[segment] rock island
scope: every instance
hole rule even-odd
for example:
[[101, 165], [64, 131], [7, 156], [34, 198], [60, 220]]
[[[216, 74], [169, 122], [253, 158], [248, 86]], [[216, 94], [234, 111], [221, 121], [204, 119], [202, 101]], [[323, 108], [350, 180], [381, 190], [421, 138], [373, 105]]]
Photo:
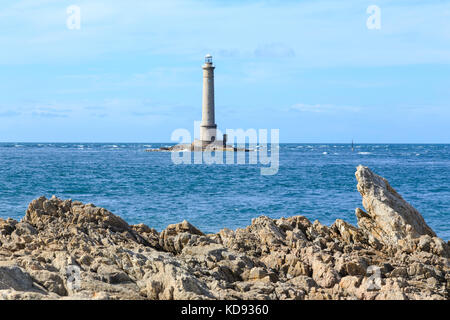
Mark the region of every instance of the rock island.
[[212, 61], [212, 56], [209, 54], [205, 56], [205, 62], [202, 67], [203, 71], [203, 86], [202, 109], [202, 121], [200, 125], [200, 139], [196, 139], [190, 144], [178, 144], [174, 146], [155, 149], [147, 149], [146, 152], [172, 151], [174, 152], [185, 151], [196, 151], [200, 152], [205, 151], [228, 151], [235, 152], [240, 151], [247, 152], [251, 150], [244, 148], [238, 148], [227, 144], [227, 135], [223, 134], [222, 140], [218, 139], [217, 134], [217, 126], [215, 122], [215, 109], [214, 86], [214, 71], [215, 67]]

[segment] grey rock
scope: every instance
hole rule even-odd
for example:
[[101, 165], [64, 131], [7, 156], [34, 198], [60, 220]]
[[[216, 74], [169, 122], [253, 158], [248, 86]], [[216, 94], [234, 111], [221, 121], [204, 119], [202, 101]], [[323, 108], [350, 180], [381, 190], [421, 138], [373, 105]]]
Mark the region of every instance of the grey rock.
[[0, 266], [0, 290], [7, 289], [13, 289], [17, 291], [25, 291], [29, 290], [33, 288], [33, 281], [30, 275], [21, 268], [16, 265], [12, 265], [10, 266]]
[[407, 202], [392, 188], [387, 180], [373, 173], [369, 168], [362, 166], [358, 166], [356, 173], [356, 177], [358, 182], [357, 187], [363, 198], [363, 205], [367, 213], [360, 211], [358, 218], [358, 226], [364, 231], [386, 245], [397, 246], [398, 241], [407, 238], [417, 238], [423, 235], [428, 235], [432, 237], [437, 237], [433, 231], [426, 223], [423, 218], [417, 210]]

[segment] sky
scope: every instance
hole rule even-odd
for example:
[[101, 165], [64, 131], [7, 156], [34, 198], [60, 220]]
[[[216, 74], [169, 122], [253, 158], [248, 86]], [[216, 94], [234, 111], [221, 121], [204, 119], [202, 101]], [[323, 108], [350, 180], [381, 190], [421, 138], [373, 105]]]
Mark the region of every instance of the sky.
[[[360, 143], [450, 143], [450, 1], [402, 1], [351, 0], [341, 1], [309, 1], [159, 0], [20, 0], [0, 2], [0, 142], [169, 142], [173, 130], [185, 128], [194, 133], [194, 121], [201, 120], [202, 66], [205, 54], [212, 53], [215, 66], [216, 123], [220, 129], [280, 129], [280, 142], [315, 143], [348, 143], [354, 140]], [[369, 28], [367, 24], [374, 12], [366, 11], [373, 4], [379, 8], [380, 28]], [[66, 10], [74, 5], [80, 8], [80, 28], [73, 28], [73, 13]]]

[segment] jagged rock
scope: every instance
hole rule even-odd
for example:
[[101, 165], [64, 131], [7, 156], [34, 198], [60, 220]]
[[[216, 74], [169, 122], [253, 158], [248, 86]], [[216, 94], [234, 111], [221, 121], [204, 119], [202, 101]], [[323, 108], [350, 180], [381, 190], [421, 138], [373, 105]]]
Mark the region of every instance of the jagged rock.
[[28, 274], [22, 269], [16, 265], [2, 266], [0, 264], [0, 290], [8, 289], [12, 289], [18, 291], [27, 291], [33, 288], [33, 281], [29, 274]]
[[358, 167], [357, 173], [358, 185], [367, 213], [357, 208], [358, 228], [338, 219], [329, 227], [301, 216], [273, 219], [264, 216], [254, 219], [248, 227], [235, 230], [224, 229], [216, 234], [205, 234], [186, 221], [169, 226], [160, 233], [142, 224], [132, 226], [105, 209], [75, 201], [41, 197], [31, 202], [22, 221], [0, 219], [0, 299], [371, 299], [449, 299], [450, 269], [448, 244], [434, 234], [417, 211], [404, 201], [389, 185], [386, 180], [374, 174], [364, 167]]
[[118, 284], [132, 281], [128, 274], [116, 267], [109, 265], [101, 264], [97, 269], [97, 273], [102, 281], [112, 284]]
[[181, 223], [169, 225], [166, 229], [161, 232], [159, 242], [160, 247], [167, 251], [175, 253], [180, 253], [185, 245], [189, 242], [193, 235], [204, 236], [202, 232], [185, 220]]
[[7, 236], [5, 235], [10, 235], [14, 230], [16, 225], [18, 222], [10, 218], [9, 218], [6, 220], [0, 218], [0, 235]]
[[131, 227], [134, 231], [145, 239], [149, 245], [156, 249], [161, 250], [162, 250], [162, 248], [159, 243], [160, 236], [158, 232], [155, 229], [151, 228], [144, 224], [140, 224], [136, 225], [132, 225]]
[[330, 268], [330, 265], [323, 261], [319, 258], [315, 258], [312, 263], [312, 268], [313, 272], [312, 277], [316, 282], [319, 286], [326, 288], [332, 288], [335, 284], [339, 282], [340, 278], [339, 274], [332, 268]]
[[64, 281], [60, 275], [54, 272], [46, 270], [30, 270], [30, 274], [35, 282], [39, 283], [43, 287], [50, 292], [55, 293], [60, 296], [67, 296], [67, 290]]
[[288, 282], [295, 285], [296, 286], [306, 291], [304, 292], [308, 292], [312, 289], [310, 288], [317, 288], [318, 286], [316, 282], [312, 278], [307, 276], [302, 275], [291, 279]]
[[152, 268], [143, 276], [143, 280], [141, 282], [145, 283], [145, 294], [150, 299], [180, 300], [183, 299], [211, 299], [215, 296], [211, 293], [206, 284], [198, 279], [189, 272], [189, 268], [184, 268], [177, 263], [177, 261], [169, 257], [159, 256], [152, 261]]

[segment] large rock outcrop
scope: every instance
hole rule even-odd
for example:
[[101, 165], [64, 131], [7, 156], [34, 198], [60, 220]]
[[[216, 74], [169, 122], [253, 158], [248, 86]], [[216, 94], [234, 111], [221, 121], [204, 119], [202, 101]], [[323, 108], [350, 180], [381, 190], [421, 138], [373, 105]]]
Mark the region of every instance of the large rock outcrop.
[[400, 248], [412, 250], [414, 244], [434, 250], [438, 254], [448, 256], [448, 247], [442, 240], [438, 238], [434, 232], [426, 223], [424, 219], [416, 209], [402, 198], [390, 185], [386, 179], [373, 173], [369, 168], [359, 165], [355, 174], [358, 183], [357, 188], [362, 196], [364, 209], [365, 208], [366, 212], [359, 208], [356, 209], [356, 214], [358, 221], [358, 225], [367, 236], [372, 243], [379, 242], [393, 250]]
[[160, 233], [144, 224], [131, 226], [119, 217], [105, 209], [75, 201], [41, 197], [31, 202], [22, 221], [0, 219], [0, 299], [449, 299], [450, 269], [448, 244], [438, 238], [415, 209], [401, 198], [383, 178], [360, 166], [357, 170], [358, 190], [362, 193], [364, 206], [367, 212], [357, 209], [358, 228], [338, 219], [330, 228], [301, 216], [273, 219], [263, 216], [254, 219], [248, 228], [234, 230], [224, 229], [216, 234], [205, 234], [186, 221], [169, 226]]
[[359, 165], [355, 174], [358, 182], [357, 187], [363, 199], [363, 205], [367, 214], [359, 210], [358, 220], [358, 224], [361, 228], [370, 233], [376, 238], [386, 244], [396, 245], [398, 240], [406, 238], [416, 238], [422, 235], [428, 235], [432, 237], [437, 237], [433, 231], [426, 223], [423, 218], [417, 210], [407, 202], [392, 188], [387, 180], [373, 173], [369, 168]]

